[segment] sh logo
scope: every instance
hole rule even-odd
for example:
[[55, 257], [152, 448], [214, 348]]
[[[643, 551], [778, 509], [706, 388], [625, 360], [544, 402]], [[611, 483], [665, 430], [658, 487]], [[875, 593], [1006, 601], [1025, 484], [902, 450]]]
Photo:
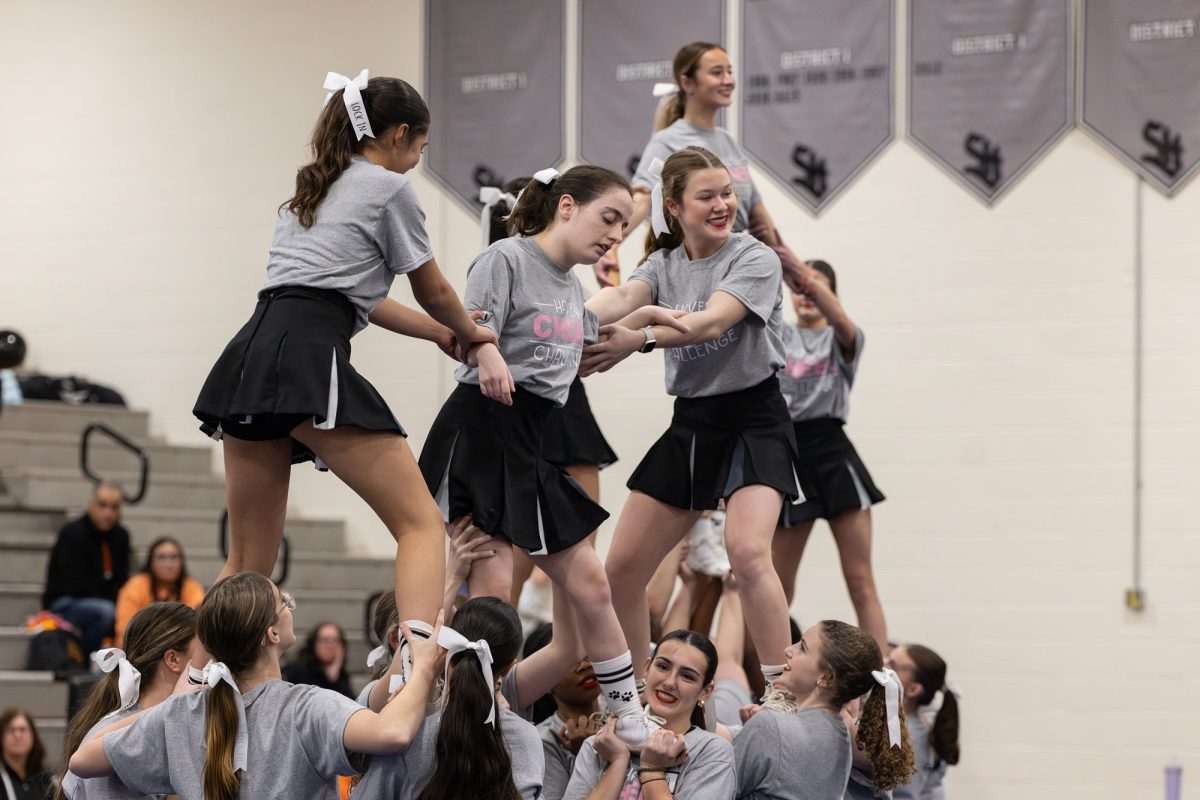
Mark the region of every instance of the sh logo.
[[1148, 120], [1143, 127], [1142, 133], [1144, 141], [1156, 150], [1152, 153], [1143, 155], [1141, 160], [1157, 167], [1169, 177], [1176, 178], [1182, 166], [1182, 148], [1181, 134], [1174, 134], [1169, 126], [1154, 120]]
[[792, 155], [793, 162], [800, 171], [799, 175], [793, 178], [793, 182], [809, 191], [815, 198], [820, 199], [827, 192], [827, 175], [826, 160], [806, 145], [798, 143], [793, 150]]
[[970, 131], [964, 141], [964, 149], [967, 154], [975, 159], [975, 163], [964, 167], [964, 172], [976, 177], [991, 189], [995, 189], [1001, 179], [1002, 156], [999, 145], [995, 145], [984, 135]]

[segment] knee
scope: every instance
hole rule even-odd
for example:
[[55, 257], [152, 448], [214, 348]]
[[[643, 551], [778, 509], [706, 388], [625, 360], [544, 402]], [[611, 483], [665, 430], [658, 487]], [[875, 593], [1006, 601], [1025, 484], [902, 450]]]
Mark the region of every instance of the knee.
[[752, 581], [766, 574], [775, 572], [770, 543], [769, 541], [761, 541], [746, 537], [728, 537], [727, 542], [727, 553], [732, 567], [740, 580]]
[[876, 600], [876, 588], [871, 570], [862, 571], [845, 575], [847, 589], [853, 603], [857, 604]]
[[612, 591], [610, 587], [609, 578], [597, 561], [594, 568], [578, 571], [572, 575], [571, 580], [572, 585], [568, 590], [571, 594], [572, 603], [580, 613], [589, 616], [593, 613], [611, 608], [612, 604]]

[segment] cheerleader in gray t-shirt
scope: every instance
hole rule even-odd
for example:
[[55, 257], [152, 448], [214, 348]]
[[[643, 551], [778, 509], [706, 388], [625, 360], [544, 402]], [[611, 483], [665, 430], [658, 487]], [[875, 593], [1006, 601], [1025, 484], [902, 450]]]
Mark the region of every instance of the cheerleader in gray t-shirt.
[[945, 793], [943, 782], [948, 765], [956, 765], [960, 758], [958, 697], [946, 680], [947, 665], [939, 655], [929, 648], [916, 644], [894, 646], [888, 657], [888, 663], [900, 676], [905, 685], [904, 702], [906, 719], [916, 761], [916, 771], [910, 781], [896, 788], [894, 800], [943, 800]]
[[662, 167], [660, 187], [665, 218], [656, 219], [644, 263], [623, 286], [603, 289], [588, 304], [613, 316], [651, 302], [682, 312], [688, 333], [657, 326], [637, 330], [615, 324], [601, 330], [603, 341], [588, 348], [583, 373], [607, 369], [634, 352], [665, 347], [667, 392], [677, 398], [670, 428], [651, 448], [628, 481], [631, 492], [618, 522], [606, 564], [615, 604], [631, 645], [639, 655], [649, 652], [649, 619], [645, 587], [656, 567], [703, 513], [726, 500], [725, 532], [730, 562], [739, 579], [748, 623], [768, 683], [780, 674], [789, 637], [788, 611], [783, 589], [770, 562], [770, 543], [783, 501], [803, 500], [792, 427], [775, 373], [783, 364], [779, 334], [783, 322], [779, 259], [770, 249], [747, 234], [730, 234], [738, 199], [730, 173], [712, 152], [691, 146], [671, 155]]
[[838, 549], [843, 573], [860, 627], [872, 634], [882, 649], [887, 645], [886, 623], [874, 580], [871, 561], [872, 506], [885, 499], [843, 429], [848, 416], [849, 397], [863, 349], [863, 332], [847, 315], [836, 294], [836, 274], [828, 263], [816, 259], [807, 264], [799, 261], [804, 291], [792, 293], [797, 325], [784, 326], [785, 364], [779, 374], [780, 386], [792, 417], [801, 464], [801, 478], [816, 488], [816, 496], [799, 505], [784, 508], [773, 544], [773, 557], [790, 604], [803, 551], [816, 519], [827, 519]]

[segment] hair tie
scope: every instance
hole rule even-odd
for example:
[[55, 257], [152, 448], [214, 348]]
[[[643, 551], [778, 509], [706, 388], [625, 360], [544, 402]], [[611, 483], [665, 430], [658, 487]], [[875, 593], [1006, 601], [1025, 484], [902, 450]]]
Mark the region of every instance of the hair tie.
[[673, 94], [677, 94], [680, 90], [676, 83], [670, 83], [660, 82], [654, 84], [652, 91], [653, 96], [661, 98]]
[[485, 722], [494, 728], [496, 712], [495, 689], [492, 668], [493, 660], [488, 641], [482, 639], [472, 642], [453, 629], [443, 626], [438, 637], [438, 644], [447, 650], [446, 661], [446, 672], [448, 676], [451, 659], [455, 654], [466, 651], [472, 651], [479, 662], [490, 694], [492, 699], [491, 708]]
[[115, 669], [119, 669], [118, 685], [121, 706], [113, 711], [109, 715], [128, 709], [135, 705], [139, 698], [141, 674], [129, 661], [124, 651], [117, 648], [107, 648], [92, 653], [91, 659], [104, 673], [108, 673]]
[[368, 655], [366, 664], [368, 669], [374, 670], [381, 666], [388, 657], [389, 653], [386, 645], [382, 644], [372, 650]]
[[533, 174], [533, 179], [547, 186], [553, 183], [553, 181], [559, 177], [560, 173], [552, 167], [548, 167]]
[[661, 175], [664, 164], [662, 159], [655, 157], [649, 165], [648, 173], [655, 181], [651, 194], [651, 222], [653, 232], [656, 236], [670, 234], [670, 229], [665, 214], [663, 192], [663, 185]]
[[494, 207], [502, 202], [510, 212], [516, 206], [517, 198], [509, 192], [502, 192], [499, 188], [491, 186], [480, 187], [479, 199], [484, 205], [481, 211], [480, 219], [482, 234], [482, 245], [485, 249], [489, 246], [491, 219]]
[[363, 69], [353, 80], [336, 72], [327, 73], [323, 87], [330, 92], [325, 99], [326, 105], [338, 89], [343, 90], [343, 100], [356, 136], [359, 141], [365, 136], [374, 138], [374, 134], [369, 121], [361, 95], [361, 91], [367, 88], [368, 80], [368, 69]]
[[878, 684], [884, 688], [887, 718], [890, 747], [902, 747], [901, 728], [899, 714], [899, 700], [902, 684], [896, 672], [885, 666], [882, 670], [872, 671], [871, 675]]
[[248, 740], [245, 707], [242, 695], [227, 665], [222, 662], [210, 661], [204, 669], [205, 683], [211, 688], [215, 688], [222, 682], [227, 682], [233, 693], [238, 716], [233, 759], [233, 767], [235, 771], [247, 769]]

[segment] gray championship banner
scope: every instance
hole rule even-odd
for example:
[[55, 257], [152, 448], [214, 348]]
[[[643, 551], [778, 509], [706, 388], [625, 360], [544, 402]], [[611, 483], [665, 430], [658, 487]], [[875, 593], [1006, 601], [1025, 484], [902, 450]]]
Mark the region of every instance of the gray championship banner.
[[581, 0], [579, 86], [579, 158], [632, 177], [642, 152], [652, 133], [653, 118], [659, 100], [651, 94], [655, 83], [673, 83], [672, 60], [680, 46], [695, 41], [723, 42], [724, 0]]
[[1070, 1], [1063, 0], [910, 0], [908, 88], [908, 138], [948, 173], [989, 205], [994, 203], [1072, 127], [1072, 50]]
[[893, 139], [893, 0], [742, 0], [742, 39], [740, 139], [748, 154], [813, 214], [820, 214]]
[[427, 170], [474, 214], [481, 208], [478, 197], [480, 186], [496, 186], [559, 163], [565, 155], [564, 82], [564, 13], [562, 0], [428, 0], [426, 7], [426, 99], [431, 113], [431, 144], [425, 160]]
[[1183, 187], [1200, 169], [1200, 0], [1088, 0], [1084, 3], [1083, 36], [1081, 126], [1162, 193], [1170, 196]]

